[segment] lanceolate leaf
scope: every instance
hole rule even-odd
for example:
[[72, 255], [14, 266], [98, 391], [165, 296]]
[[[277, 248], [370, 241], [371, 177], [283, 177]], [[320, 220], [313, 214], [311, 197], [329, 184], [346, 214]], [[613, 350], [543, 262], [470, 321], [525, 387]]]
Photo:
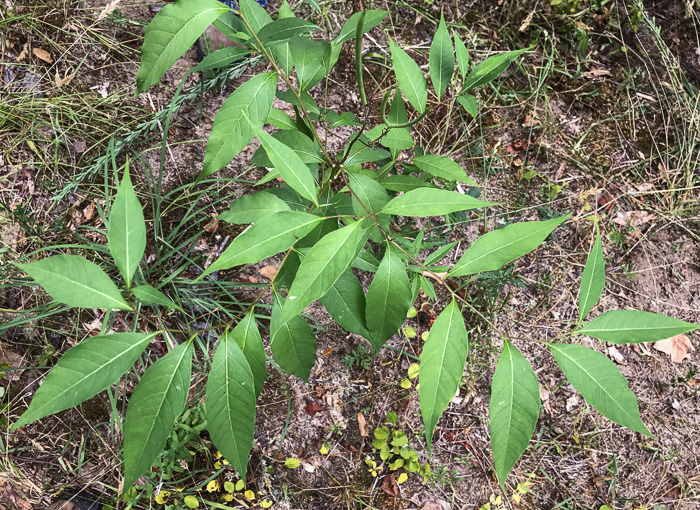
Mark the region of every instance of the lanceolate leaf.
[[280, 18], [264, 26], [257, 34], [258, 37], [265, 47], [270, 47], [287, 41], [294, 36], [299, 35], [319, 29], [319, 27], [308, 21], [294, 17], [289, 17], [285, 18]]
[[131, 487], [142, 474], [150, 469], [164, 448], [175, 421], [184, 409], [189, 389], [193, 348], [192, 342], [186, 342], [161, 358], [146, 371], [131, 398], [127, 411], [123, 429], [124, 437], [123, 451], [125, 470], [124, 489]]
[[[376, 180], [361, 174], [348, 174], [349, 186], [362, 204], [368, 209], [370, 214], [377, 214], [389, 200], [388, 194], [385, 190]], [[369, 213], [364, 209], [353, 195], [353, 209], [355, 213], [360, 216], [364, 216]]]
[[578, 307], [579, 313], [579, 325], [598, 301], [603, 291], [605, 282], [605, 264], [600, 235], [599, 231], [596, 227], [596, 238], [587, 259], [585, 267], [582, 276]]
[[229, 334], [225, 332], [220, 341], [213, 359], [211, 370], [207, 379], [205, 408], [207, 420], [207, 427], [213, 443], [237, 471], [241, 478], [245, 479], [249, 455], [253, 445], [256, 402], [256, 396], [253, 375], [245, 355], [237, 343]]
[[153, 19], [146, 29], [141, 55], [141, 64], [137, 76], [137, 93], [143, 92], [152, 85], [158, 82], [165, 72], [194, 44], [197, 39], [213, 21], [230, 9], [216, 0], [199, 0], [195, 2], [183, 1], [164, 6]]
[[160, 291], [149, 285], [140, 285], [131, 289], [134, 296], [141, 301], [147, 304], [163, 306], [169, 308], [174, 308], [183, 311], [183, 309]]
[[391, 200], [380, 212], [386, 214], [423, 217], [444, 215], [453, 212], [480, 208], [497, 204], [481, 201], [470, 196], [442, 189], [432, 189], [420, 188], [405, 193]]
[[364, 245], [369, 232], [361, 227], [361, 222], [357, 222], [325, 235], [318, 243], [313, 246], [300, 265], [282, 310], [280, 322], [285, 322], [300, 313], [312, 302], [326, 294], [342, 274], [347, 270], [358, 255]]
[[508, 52], [492, 56], [488, 58], [478, 65], [473, 70], [466, 79], [463, 85], [463, 91], [468, 91], [479, 86], [490, 82], [497, 77], [519, 56], [529, 49], [524, 49]]
[[108, 238], [108, 247], [121, 274], [125, 281], [127, 288], [131, 286], [132, 278], [145, 251], [146, 243], [146, 227], [142, 208], [135, 193], [130, 179], [127, 165], [119, 190], [114, 201], [109, 219]]
[[371, 342], [377, 351], [396, 333], [406, 319], [406, 315], [412, 304], [410, 283], [405, 266], [395, 249], [388, 245], [383, 259], [373, 278], [366, 297], [366, 313], [367, 323], [371, 336]]
[[612, 361], [602, 354], [582, 345], [570, 344], [550, 344], [549, 349], [566, 377], [576, 390], [580, 392], [587, 402], [594, 407], [602, 414], [611, 420], [630, 429], [652, 437], [652, 435], [641, 421], [636, 398], [628, 386], [627, 381]]
[[463, 94], [457, 97], [458, 103], [474, 118], [476, 118], [478, 113], [478, 101], [476, 97], [470, 94]]
[[[262, 73], [253, 77], [245, 83], [239, 86], [225, 101], [217, 114], [212, 127], [212, 131], [205, 150], [204, 169], [201, 178], [212, 174], [225, 166], [251, 141], [255, 134], [251, 122], [259, 129], [263, 125], [270, 113], [277, 83], [277, 73]], [[249, 122], [245, 119], [244, 114], [248, 116]]]
[[266, 378], [266, 357], [260, 334], [255, 320], [254, 309], [251, 309], [233, 330], [230, 335], [236, 342], [244, 354], [250, 367], [254, 382], [255, 394], [256, 400], [262, 390], [264, 382]]
[[331, 48], [329, 43], [325, 41], [313, 41], [303, 37], [298, 36], [289, 40], [289, 44], [300, 90], [307, 91], [322, 79], [326, 74], [326, 69], [330, 60]]
[[[297, 130], [295, 125], [294, 130], [279, 130], [271, 136], [293, 150], [306, 165], [317, 163], [322, 163], [324, 160], [318, 145], [307, 136]], [[253, 164], [269, 168], [275, 166], [267, 155], [264, 147], [260, 147], [249, 161]]]
[[223, 68], [236, 61], [251, 52], [246, 48], [237, 46], [235, 47], [227, 47], [216, 50], [209, 54], [197, 65], [192, 70], [192, 72], [199, 72], [216, 69]]
[[296, 316], [285, 322], [280, 321], [281, 307], [279, 297], [275, 292], [270, 329], [271, 335], [270, 347], [275, 360], [284, 371], [308, 382], [310, 372], [316, 360], [316, 339], [308, 323], [300, 316]]
[[350, 333], [359, 334], [370, 341], [370, 335], [366, 323], [366, 313], [365, 315], [366, 301], [365, 296], [362, 286], [356, 276], [350, 270], [346, 270], [331, 288], [320, 300], [322, 304], [340, 326]]
[[605, 313], [595, 318], [576, 331], [579, 334], [584, 334], [605, 341], [613, 343], [638, 343], [662, 340], [668, 338], [700, 328], [700, 324], [694, 324], [663, 315], [649, 312], [633, 310], [614, 310]]
[[117, 333], [87, 338], [64, 353], [55, 366], [48, 374], [42, 385], [38, 388], [29, 408], [14, 425], [13, 430], [34, 421], [77, 405], [111, 386], [130, 368], [144, 349], [157, 333]]
[[119, 309], [130, 310], [133, 308], [123, 299], [117, 287], [98, 265], [83, 258], [75, 255], [57, 255], [34, 262], [16, 265], [26, 272], [56, 300], [69, 306], [87, 308]]
[[339, 45], [346, 41], [355, 37], [358, 22], [362, 12], [366, 13], [362, 27], [363, 34], [367, 32], [379, 24], [389, 14], [388, 11], [378, 10], [367, 10], [354, 13], [344, 24], [339, 34], [334, 41], [334, 45]]
[[313, 203], [318, 206], [316, 183], [308, 167], [296, 153], [289, 147], [265, 132], [257, 126], [253, 126], [256, 135], [265, 149], [275, 169], [279, 171], [280, 176], [299, 194]]
[[485, 234], [474, 242], [456, 264], [448, 276], [461, 276], [499, 269], [508, 263], [528, 253], [538, 247], [556, 227], [568, 219], [570, 215], [548, 220], [516, 223]]
[[471, 178], [467, 176], [464, 170], [452, 159], [435, 154], [431, 154], [413, 158], [413, 163], [421, 170], [437, 177], [452, 181], [464, 182], [473, 185], [477, 185]]
[[466, 47], [455, 31], [453, 29], [453, 35], [454, 39], [457, 62], [461, 77], [463, 81], [468, 71], [469, 59], [469, 55]]
[[432, 437], [436, 424], [449, 403], [454, 397], [459, 386], [464, 369], [468, 352], [468, 338], [464, 320], [456, 301], [453, 301], [445, 308], [435, 322], [431, 329], [422, 351], [421, 357], [419, 383], [420, 405], [429, 450], [431, 449]]
[[539, 386], [535, 372], [525, 358], [516, 348], [506, 341], [493, 378], [489, 410], [489, 417], [491, 433], [491, 439], [495, 468], [501, 487], [505, 486], [506, 479], [511, 470], [526, 448], [534, 432], [540, 412], [540, 401]]
[[199, 279], [214, 271], [226, 269], [239, 265], [255, 263], [289, 248], [297, 241], [313, 230], [324, 218], [307, 213], [289, 210], [278, 212], [264, 217], [248, 228], [235, 239], [216, 261], [209, 266], [202, 274]]
[[406, 52], [389, 38], [393, 65], [399, 87], [410, 104], [420, 113], [424, 112], [427, 102], [427, 86], [425, 78], [420, 68]]
[[217, 216], [218, 219], [227, 222], [237, 224], [245, 224], [252, 223], [277, 212], [290, 211], [290, 207], [281, 199], [271, 193], [262, 191], [249, 195], [244, 195], [234, 200], [231, 205], [228, 211], [224, 212]]
[[429, 55], [429, 66], [431, 79], [439, 101], [451, 81], [454, 70], [455, 57], [452, 42], [444, 18], [444, 13], [442, 13], [440, 22], [431, 45]]
[[239, 0], [240, 7], [242, 16], [246, 19], [255, 33], [258, 33], [263, 27], [272, 22], [272, 19], [266, 10], [254, 0]]

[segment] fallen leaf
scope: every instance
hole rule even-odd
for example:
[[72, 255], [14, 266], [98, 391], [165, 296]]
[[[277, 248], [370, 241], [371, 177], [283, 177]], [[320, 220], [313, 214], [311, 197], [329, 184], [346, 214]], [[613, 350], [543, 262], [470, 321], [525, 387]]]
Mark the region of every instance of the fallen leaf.
[[55, 83], [58, 88], [60, 88], [69, 83], [70, 83], [75, 76], [75, 74], [68, 71], [67, 70], [63, 78], [57, 70], [55, 77]]
[[639, 227], [651, 221], [655, 218], [655, 214], [647, 211], [639, 210], [637, 211], [632, 211], [628, 212], [618, 211], [616, 216], [612, 221], [618, 225], [623, 226], [630, 224], [636, 227]]
[[626, 364], [626, 361], [624, 357], [615, 346], [610, 346], [607, 350], [611, 358], [617, 363], [622, 364]]
[[326, 410], [321, 406], [312, 401], [311, 401], [306, 404], [305, 409], [306, 413], [311, 416], [315, 416], [315, 414]]
[[594, 68], [589, 71], [583, 73], [583, 76], [587, 78], [593, 78], [605, 76], [612, 76], [612, 74], [609, 70], [600, 68]]
[[363, 414], [362, 413], [358, 413], [357, 418], [361, 436], [364, 437], [368, 437], [369, 435], [369, 428], [365, 418]]
[[385, 477], [384, 482], [382, 485], [382, 490], [391, 496], [396, 497], [398, 496], [398, 487], [396, 482], [395, 475], [392, 473]]
[[87, 149], [87, 143], [83, 140], [78, 140], [73, 142], [73, 149], [75, 153], [80, 154], [86, 151]]
[[259, 283], [259, 281], [256, 277], [252, 276], [251, 276], [248, 278], [250, 282], [255, 284]]
[[38, 58], [48, 63], [53, 63], [53, 59], [52, 58], [48, 52], [40, 48], [33, 48], [32, 53]]
[[[20, 368], [23, 364], [23, 360], [21, 356], [14, 352], [6, 348], [0, 347], [0, 365], [8, 365], [12, 368]], [[2, 378], [11, 381], [15, 381], [19, 379], [21, 375], [21, 370], [6, 370]], [[0, 369], [0, 373], [4, 372]]]
[[261, 268], [260, 267], [259, 274], [262, 276], [270, 280], [271, 280], [275, 277], [276, 273], [276, 267], [271, 265], [268, 265]]
[[686, 357], [690, 356], [689, 351], [694, 351], [694, 347], [686, 335], [681, 334], [673, 337], [655, 342], [654, 348], [669, 355], [672, 362], [677, 363], [681, 363]]

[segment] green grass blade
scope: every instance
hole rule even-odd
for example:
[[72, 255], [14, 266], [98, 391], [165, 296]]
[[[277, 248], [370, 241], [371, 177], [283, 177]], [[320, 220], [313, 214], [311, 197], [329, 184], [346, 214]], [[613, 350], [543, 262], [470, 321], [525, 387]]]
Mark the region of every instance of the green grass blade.
[[421, 412], [426, 434], [429, 451], [432, 445], [432, 436], [439, 419], [456, 393], [464, 370], [468, 352], [468, 340], [466, 326], [457, 302], [453, 299], [449, 305], [443, 310], [433, 325], [422, 351], [419, 377], [420, 387], [419, 391]]
[[13, 426], [13, 430], [34, 421], [77, 405], [111, 386], [135, 363], [141, 353], [157, 333], [117, 333], [87, 338], [64, 353], [38, 389], [28, 409]]

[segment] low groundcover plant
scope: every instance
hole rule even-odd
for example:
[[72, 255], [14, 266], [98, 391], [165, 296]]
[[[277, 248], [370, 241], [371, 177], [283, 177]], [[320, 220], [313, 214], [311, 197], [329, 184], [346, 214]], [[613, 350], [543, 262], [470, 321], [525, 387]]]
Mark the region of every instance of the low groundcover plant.
[[[236, 1], [236, 13], [215, 0], [182, 0], [165, 6], [147, 27], [136, 85], [141, 93], [157, 82], [211, 23], [239, 45], [214, 51], [189, 72], [205, 72], [253, 55], [263, 57], [270, 70], [253, 75], [227, 98], [216, 116], [206, 148], [200, 181], [224, 167], [256, 137], [261, 144], [251, 162], [271, 170], [260, 182], [276, 186], [237, 198], [217, 220], [234, 224], [250, 224], [199, 277], [284, 254], [272, 283], [260, 294], [273, 293], [269, 340], [274, 360], [286, 373], [308, 380], [316, 359], [316, 339], [302, 312], [317, 299], [344, 330], [365, 337], [376, 353], [399, 330], [422, 287], [433, 286], [424, 276], [429, 273], [452, 297], [431, 328], [420, 357], [419, 400], [429, 450], [438, 420], [457, 391], [465, 366], [469, 344], [462, 308], [469, 305], [446, 282], [493, 271], [538, 248], [569, 216], [517, 223], [485, 234], [472, 243], [452, 268], [437, 265], [457, 243], [444, 244], [422, 261], [417, 258], [420, 242], [411, 247], [391, 228], [394, 220], [448, 215], [495, 206], [456, 190], [458, 182], [477, 186], [454, 160], [416, 147], [410, 128], [429, 114], [427, 81], [416, 62], [390, 38], [390, 61], [397, 83], [384, 92], [380, 108], [381, 123], [373, 124], [363, 82], [362, 35], [380, 24], [388, 13], [377, 9], [353, 13], [333, 40], [319, 39], [320, 26], [296, 17], [285, 0], [275, 20], [253, 0]], [[131, 397], [123, 424], [124, 491], [156, 463], [176, 420], [186, 406], [197, 336], [169, 331], [104, 334], [84, 340], [63, 355], [37, 391], [29, 408], [14, 425], [14, 429], [76, 405], [113, 385], [137, 361], [148, 344], [161, 333], [176, 347], [146, 369]], [[642, 422], [635, 397], [618, 368], [602, 353], [567, 340], [581, 334], [612, 343], [636, 343], [660, 340], [695, 329], [699, 326], [645, 311], [615, 310], [586, 320], [603, 292], [606, 273], [598, 227], [581, 279], [577, 323], [553, 342], [543, 342], [575, 389], [605, 417], [641, 434], [652, 435]], [[108, 214], [107, 245], [121, 278], [113, 280], [100, 266], [78, 255], [57, 255], [18, 265], [59, 302], [72, 306], [132, 312], [142, 304], [178, 308], [159, 288], [147, 284], [139, 272], [148, 236], [143, 210], [132, 185], [127, 166]], [[206, 383], [205, 411], [208, 431], [215, 445], [244, 480], [253, 439], [256, 402], [266, 377], [266, 358], [253, 304], [233, 320], [210, 327], [221, 332]], [[495, 470], [502, 485], [532, 436], [541, 409], [537, 376], [525, 357], [505, 338], [493, 380], [489, 414]], [[473, 116], [477, 115], [477, 98], [468, 92], [495, 79], [526, 50], [501, 53], [472, 66], [465, 46], [455, 32], [450, 33], [442, 17], [429, 51], [429, 78], [437, 101], [455, 101]], [[359, 115], [335, 112], [318, 105], [308, 91], [331, 74], [344, 43], [354, 39], [358, 92], [364, 109]], [[331, 153], [321, 135], [343, 125], [353, 130], [342, 151]], [[367, 293], [353, 270], [373, 275]], [[290, 105], [293, 116], [273, 106], [275, 97]]]

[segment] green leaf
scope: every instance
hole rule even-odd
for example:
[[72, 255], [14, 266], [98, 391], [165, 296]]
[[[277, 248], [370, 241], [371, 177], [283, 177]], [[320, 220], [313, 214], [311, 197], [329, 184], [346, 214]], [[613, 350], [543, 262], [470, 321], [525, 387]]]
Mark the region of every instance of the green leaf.
[[412, 304], [411, 295], [411, 287], [405, 266], [395, 249], [389, 243], [385, 254], [374, 276], [367, 293], [366, 302], [366, 311], [367, 325], [371, 335], [371, 340], [376, 352], [396, 333], [403, 323]]
[[254, 0], [239, 0], [240, 8], [242, 17], [246, 19], [255, 33], [259, 33], [262, 28], [268, 24], [272, 23], [272, 19], [266, 10]]
[[143, 473], [149, 470], [163, 450], [176, 419], [184, 410], [190, 385], [191, 366], [193, 351], [193, 342], [186, 342], [171, 351], [146, 370], [130, 400], [123, 427], [124, 487], [126, 489], [132, 486]]
[[628, 382], [611, 360], [602, 354], [582, 345], [570, 344], [549, 344], [549, 349], [566, 377], [575, 389], [580, 392], [587, 402], [609, 419], [634, 431], [653, 437], [641, 421], [636, 398], [628, 386]]
[[404, 192], [427, 187], [436, 188], [433, 184], [422, 179], [419, 179], [410, 175], [393, 175], [383, 178], [378, 181], [385, 189], [398, 192]]
[[279, 109], [273, 107], [268, 118], [266, 122], [269, 124], [282, 130], [297, 130], [296, 124], [294, 120], [290, 115]]
[[468, 195], [462, 195], [456, 192], [440, 189], [432, 189], [420, 188], [405, 193], [391, 200], [380, 212], [386, 214], [423, 217], [443, 215], [458, 211], [475, 209], [498, 204], [480, 201]]
[[605, 283], [605, 263], [599, 230], [596, 227], [596, 239], [587, 258], [585, 267], [582, 276], [578, 307], [579, 313], [579, 324], [583, 321], [598, 301], [603, 291]]
[[427, 102], [427, 86], [425, 78], [420, 68], [407, 53], [396, 44], [393, 40], [389, 39], [393, 65], [399, 87], [410, 104], [420, 113], [424, 112]]
[[478, 113], [478, 101], [476, 97], [470, 94], [465, 93], [457, 97], [458, 103], [474, 118], [476, 118]]
[[413, 158], [413, 164], [423, 171], [437, 177], [452, 181], [457, 181], [467, 183], [473, 185], [477, 185], [471, 178], [466, 175], [464, 169], [452, 159], [435, 154], [431, 154]]
[[369, 147], [364, 145], [362, 142], [354, 146], [350, 155], [345, 161], [344, 165], [346, 168], [368, 162], [377, 162], [391, 157], [391, 154], [387, 151], [383, 149]]
[[389, 128], [384, 124], [379, 124], [366, 133], [367, 138], [372, 141], [376, 141], [385, 147], [398, 150], [406, 150], [414, 146], [415, 142], [411, 136], [408, 128]]
[[[258, 128], [262, 127], [270, 113], [277, 83], [277, 73], [259, 73], [240, 86], [228, 97], [219, 110], [214, 121], [211, 134], [207, 142], [204, 161], [204, 169], [200, 178], [210, 175], [224, 167], [251, 141], [255, 134], [251, 122]], [[245, 119], [244, 114], [248, 116], [249, 122]]]
[[158, 305], [179, 310], [185, 312], [182, 308], [160, 291], [149, 285], [144, 284], [130, 289], [135, 297], [144, 303], [152, 305]]
[[308, 323], [300, 316], [296, 316], [285, 322], [280, 321], [281, 308], [279, 295], [275, 291], [270, 329], [271, 333], [270, 347], [275, 360], [284, 371], [308, 382], [311, 370], [316, 360], [316, 339]]
[[253, 376], [256, 400], [261, 393], [266, 376], [266, 357], [261, 337], [255, 319], [254, 312], [254, 308], [253, 307], [232, 331], [231, 335], [242, 351], [248, 363]]
[[[276, 132], [271, 136], [293, 150], [305, 165], [324, 162], [320, 149], [318, 145], [308, 137], [299, 131], [295, 127], [294, 130], [282, 130]], [[265, 149], [261, 145], [250, 160], [252, 164], [269, 168], [274, 166], [272, 162], [267, 155]]]
[[294, 17], [287, 17], [275, 20], [261, 28], [257, 35], [265, 47], [270, 47], [287, 41], [293, 37], [319, 29], [318, 26], [308, 21]]
[[336, 45], [340, 45], [346, 41], [354, 38], [357, 30], [357, 25], [362, 14], [364, 12], [365, 16], [362, 28], [362, 33], [366, 33], [379, 24], [380, 24], [389, 13], [388, 11], [380, 10], [367, 10], [354, 13], [344, 24], [339, 34], [333, 42]]
[[568, 219], [570, 215], [544, 221], [536, 221], [516, 223], [488, 233], [476, 240], [455, 265], [448, 276], [461, 276], [499, 269], [508, 263], [536, 249], [556, 227]]
[[346, 271], [357, 257], [367, 238], [368, 232], [361, 227], [361, 222], [357, 222], [329, 233], [313, 246], [300, 265], [282, 310], [280, 322], [285, 322], [302, 312], [309, 304], [325, 295], [342, 274]]
[[207, 379], [205, 408], [207, 421], [207, 429], [215, 446], [237, 471], [241, 478], [245, 479], [249, 455], [253, 445], [256, 404], [255, 386], [252, 372], [245, 355], [237, 343], [228, 333], [224, 333], [221, 338], [213, 360], [211, 369]]
[[482, 62], [477, 66], [473, 70], [466, 79], [463, 85], [463, 91], [465, 92], [484, 84], [489, 83], [507, 69], [507, 68], [515, 59], [528, 50], [528, 48], [503, 53], [489, 57]]
[[289, 248], [297, 241], [313, 230], [324, 218], [307, 213], [295, 211], [282, 211], [263, 217], [239, 235], [226, 249], [217, 260], [213, 263], [200, 275], [199, 279], [215, 271], [226, 269], [240, 265], [255, 263]]
[[491, 438], [495, 469], [502, 487], [504, 487], [508, 475], [517, 461], [526, 449], [535, 429], [540, 412], [540, 401], [539, 386], [535, 372], [524, 356], [506, 340], [493, 377], [489, 411]]
[[340, 326], [348, 332], [360, 335], [370, 341], [370, 334], [366, 324], [366, 313], [365, 315], [366, 301], [365, 296], [362, 286], [357, 278], [351, 271], [347, 269], [333, 285], [329, 291], [320, 299], [321, 303]]
[[302, 37], [298, 36], [289, 40], [290, 48], [296, 72], [299, 89], [303, 91], [307, 91], [321, 80], [326, 74], [326, 69], [330, 60], [331, 46], [327, 41], [315, 41]]
[[454, 71], [455, 56], [451, 38], [446, 25], [443, 12], [429, 52], [429, 66], [430, 74], [434, 89], [439, 101], [451, 81]]
[[[361, 174], [348, 174], [349, 187], [369, 211], [370, 214], [376, 214], [384, 207], [389, 200], [389, 196], [385, 190], [376, 180]], [[359, 216], [366, 216], [367, 212], [353, 195], [352, 201], [354, 213]]]
[[420, 405], [429, 451], [432, 444], [432, 436], [439, 419], [456, 393], [464, 371], [468, 350], [468, 340], [466, 326], [457, 302], [453, 299], [449, 305], [441, 312], [431, 329], [422, 351], [420, 364], [419, 385]]
[[218, 219], [229, 223], [238, 224], [246, 224], [254, 222], [274, 213], [291, 210], [289, 206], [281, 199], [271, 193], [262, 191], [249, 195], [244, 195], [234, 200], [231, 205], [228, 211], [224, 212], [217, 216]]
[[73, 307], [132, 310], [131, 306], [125, 301], [117, 287], [98, 265], [76, 255], [57, 255], [29, 263], [15, 264], [21, 269], [27, 273], [57, 301]]
[[632, 310], [614, 310], [605, 313], [595, 318], [576, 331], [577, 334], [584, 334], [605, 341], [616, 344], [625, 343], [639, 343], [657, 341], [665, 339], [700, 328], [700, 324], [694, 324], [663, 315], [649, 312]]
[[141, 63], [137, 76], [137, 93], [141, 93], [154, 84], [158, 83], [165, 72], [195, 43], [197, 39], [214, 20], [228, 11], [230, 8], [215, 0], [200, 0], [196, 2], [178, 2], [174, 4], [165, 5], [146, 28], [141, 53]]
[[131, 287], [132, 278], [145, 251], [146, 245], [146, 227], [142, 208], [134, 191], [130, 178], [127, 164], [124, 175], [110, 212], [108, 234], [108, 247], [121, 274], [125, 281], [127, 288]]
[[244, 56], [250, 53], [249, 49], [239, 46], [227, 47], [219, 49], [209, 54], [197, 65], [192, 70], [192, 72], [199, 72], [217, 69], [225, 67], [239, 60]]
[[281, 177], [299, 194], [313, 203], [318, 206], [317, 192], [315, 180], [308, 167], [294, 150], [265, 132], [257, 126], [250, 124], [275, 168], [279, 172]]
[[455, 45], [457, 63], [461, 77], [463, 82], [468, 71], [469, 61], [469, 56], [468, 51], [466, 47], [461, 39], [453, 29], [453, 34]]
[[13, 430], [49, 415], [65, 410], [91, 398], [112, 385], [135, 363], [141, 353], [157, 333], [117, 333], [89, 337], [65, 352], [37, 390], [28, 409], [13, 426]]

